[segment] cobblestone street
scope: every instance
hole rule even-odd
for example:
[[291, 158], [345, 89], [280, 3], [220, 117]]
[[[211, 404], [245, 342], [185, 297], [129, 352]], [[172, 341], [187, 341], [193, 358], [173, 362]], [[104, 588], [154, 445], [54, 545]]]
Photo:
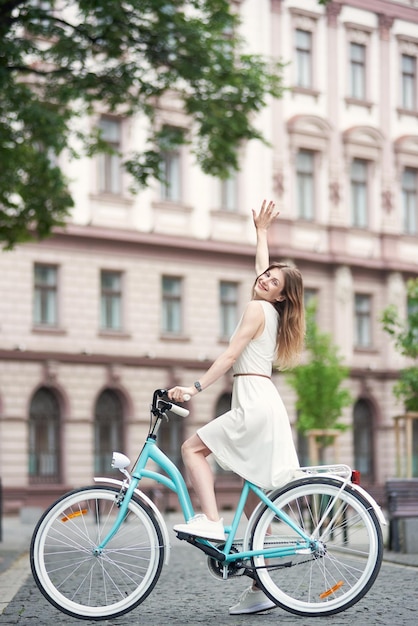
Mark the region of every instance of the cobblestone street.
[[155, 589], [147, 600], [135, 610], [117, 619], [102, 622], [77, 620], [59, 612], [43, 598], [30, 575], [0, 618], [0, 624], [27, 626], [55, 626], [79, 624], [89, 626], [100, 623], [113, 626], [143, 625], [152, 626], [178, 625], [235, 626], [239, 624], [263, 626], [273, 624], [288, 626], [318, 626], [326, 621], [327, 626], [347, 626], [355, 622], [357, 626], [373, 626], [377, 625], [408, 626], [415, 622], [418, 613], [417, 568], [385, 562], [375, 584], [363, 600], [347, 611], [332, 617], [320, 619], [295, 616], [278, 608], [262, 615], [230, 616], [228, 610], [248, 584], [248, 577], [224, 581], [215, 579], [209, 572], [206, 563], [206, 557], [189, 546], [174, 542], [169, 566], [165, 566]]

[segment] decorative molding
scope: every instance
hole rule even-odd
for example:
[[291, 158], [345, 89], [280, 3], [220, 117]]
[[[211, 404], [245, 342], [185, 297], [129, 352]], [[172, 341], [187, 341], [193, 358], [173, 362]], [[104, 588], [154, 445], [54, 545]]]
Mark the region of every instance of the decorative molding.
[[370, 32], [366, 31], [362, 29], [355, 28], [351, 29], [351, 28], [347, 30], [347, 34], [350, 41], [350, 43], [355, 43], [363, 45], [368, 45], [370, 38]]
[[398, 107], [396, 110], [399, 118], [402, 116], [408, 116], [417, 117], [418, 119], [418, 110], [414, 109], [415, 110], [410, 109], [406, 109], [401, 107]]
[[347, 31], [360, 31], [369, 35], [374, 32], [375, 29], [371, 27], [353, 22], [344, 22], [344, 25]]
[[338, 181], [334, 181], [329, 183], [329, 196], [330, 200], [334, 205], [338, 205], [340, 201], [341, 197], [340, 190], [340, 184]]
[[393, 200], [392, 191], [390, 190], [384, 190], [386, 191], [382, 191], [381, 198], [382, 196], [382, 206], [385, 212], [387, 213], [391, 213], [393, 209]]
[[418, 37], [414, 37], [404, 34], [396, 34], [395, 36], [398, 41], [401, 42], [407, 42], [411, 43], [418, 44]]
[[305, 31], [314, 32], [317, 24], [317, 20], [302, 14], [295, 14], [293, 17], [294, 23], [294, 27], [301, 30]]
[[412, 56], [418, 56], [418, 39], [413, 38], [409, 38], [401, 36], [397, 36], [398, 42], [399, 50], [402, 54], [406, 54]]
[[408, 22], [412, 24], [418, 23], [418, 14], [417, 7], [407, 3], [405, 0], [402, 3], [391, 0], [338, 0], [341, 4], [348, 5], [351, 7], [356, 8], [374, 13], [377, 15], [384, 13], [385, 15], [394, 19]]
[[342, 9], [342, 5], [332, 1], [326, 5], [326, 10], [327, 20], [328, 26], [332, 27], [336, 27], [338, 24], [338, 18]]
[[106, 205], [116, 206], [117, 205], [125, 207], [130, 207], [134, 205], [134, 199], [131, 197], [124, 196], [123, 191], [118, 194], [114, 193], [114, 194], [107, 192], [97, 192], [89, 194], [89, 199], [96, 202]]
[[117, 363], [110, 363], [107, 368], [107, 384], [110, 386], [117, 386], [120, 384], [122, 375], [122, 367]]
[[281, 199], [284, 193], [284, 175], [282, 170], [278, 170], [273, 176], [273, 188], [276, 195]]
[[289, 9], [289, 13], [293, 16], [299, 16], [307, 18], [314, 20], [316, 20], [320, 19], [322, 15], [319, 13], [317, 13], [296, 7], [290, 7]]
[[360, 106], [366, 108], [370, 111], [374, 104], [373, 102], [366, 100], [359, 99], [351, 97], [346, 97], [345, 100], [347, 106], [352, 106], [350, 105], [356, 106]]
[[281, 13], [282, 7], [282, 1], [284, 0], [270, 0], [271, 12], [272, 13], [278, 14]]
[[390, 31], [392, 27], [395, 17], [384, 14], [378, 14], [379, 34], [382, 41], [390, 41]]
[[298, 86], [293, 86], [291, 89], [293, 94], [299, 94], [311, 96], [315, 98], [316, 100], [321, 95], [320, 91], [315, 89]]
[[43, 362], [43, 381], [45, 385], [50, 386], [56, 386], [57, 383], [59, 364], [58, 360], [49, 359]]

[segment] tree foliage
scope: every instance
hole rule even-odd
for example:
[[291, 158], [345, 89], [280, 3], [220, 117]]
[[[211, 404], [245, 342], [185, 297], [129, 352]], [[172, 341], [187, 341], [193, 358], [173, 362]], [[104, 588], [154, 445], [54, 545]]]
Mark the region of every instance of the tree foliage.
[[[173, 147], [181, 142], [189, 143], [202, 169], [211, 175], [226, 177], [238, 164], [237, 152], [242, 141], [263, 138], [254, 123], [254, 114], [262, 109], [270, 95], [277, 97], [281, 94], [280, 65], [256, 55], [246, 54], [239, 33], [239, 21], [228, 0], [99, 0], [71, 0], [34, 2], [30, 0], [0, 0], [0, 240], [11, 246], [28, 238], [28, 225], [39, 237], [48, 234], [53, 226], [64, 222], [72, 203], [66, 180], [56, 158], [65, 150], [74, 157], [74, 135], [90, 155], [107, 147], [96, 132], [86, 134], [78, 130], [77, 118], [93, 113], [98, 102], [110, 113], [128, 116], [140, 111], [150, 121], [148, 143], [140, 153], [128, 155], [125, 165], [139, 185], [146, 185], [150, 177], [159, 177], [160, 143]], [[162, 95], [174, 93], [179, 97], [191, 121], [191, 133], [166, 133], [155, 122]]]
[[398, 307], [391, 305], [384, 310], [381, 319], [384, 330], [394, 339], [396, 347], [399, 353], [415, 362], [414, 364], [401, 370], [399, 379], [394, 388], [394, 393], [397, 398], [403, 402], [407, 411], [418, 411], [418, 278], [407, 281], [408, 312], [406, 320], [401, 319]]
[[[342, 365], [337, 346], [333, 344], [331, 335], [320, 331], [315, 319], [316, 305], [314, 301], [307, 306], [306, 315], [307, 324], [306, 341], [306, 348], [308, 355], [307, 363], [300, 365], [291, 372], [288, 377], [289, 383], [297, 393], [296, 405], [298, 412], [297, 429], [303, 433], [313, 429], [335, 429], [344, 430], [347, 426], [339, 421], [344, 407], [349, 406], [352, 401], [349, 391], [341, 386], [348, 375], [348, 369]], [[320, 442], [325, 446], [329, 443], [328, 439], [324, 439]]]

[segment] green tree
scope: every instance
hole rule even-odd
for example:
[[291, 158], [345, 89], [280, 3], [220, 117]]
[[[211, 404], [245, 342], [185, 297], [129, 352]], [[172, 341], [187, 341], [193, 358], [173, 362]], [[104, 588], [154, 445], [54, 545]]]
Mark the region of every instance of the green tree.
[[410, 279], [407, 283], [408, 313], [406, 320], [402, 320], [398, 309], [395, 305], [391, 305], [384, 310], [381, 320], [385, 331], [395, 340], [395, 345], [400, 354], [412, 360], [413, 364], [401, 370], [399, 379], [394, 388], [394, 393], [397, 398], [403, 402], [406, 411], [418, 411], [418, 278]]
[[[307, 305], [306, 315], [307, 325], [306, 340], [305, 344], [308, 355], [307, 363], [300, 365], [288, 374], [288, 382], [296, 392], [297, 396], [296, 407], [298, 411], [297, 429], [304, 434], [309, 430], [318, 429], [330, 429], [345, 430], [347, 425], [339, 421], [344, 407], [349, 406], [352, 401], [351, 393], [341, 386], [349, 372], [348, 368], [343, 366], [338, 352], [338, 348], [333, 344], [331, 335], [320, 331], [315, 319], [316, 309], [316, 304], [314, 300]], [[331, 443], [330, 437], [318, 437], [317, 442], [322, 450]]]
[[[65, 177], [56, 159], [64, 150], [74, 158], [85, 152], [90, 155], [108, 148], [96, 131], [88, 134], [77, 131], [77, 118], [90, 114], [98, 101], [107, 111], [128, 116], [138, 112], [150, 120], [148, 143], [142, 152], [128, 155], [125, 165], [138, 185], [146, 185], [150, 177], [160, 177], [160, 146], [166, 149], [187, 142], [203, 170], [210, 175], [225, 177], [238, 167], [238, 148], [243, 141], [263, 138], [253, 123], [254, 114], [264, 107], [268, 96], [280, 97], [281, 93], [281, 66], [257, 55], [246, 55], [244, 43], [238, 33], [239, 19], [234, 13], [228, 0], [71, 0], [54, 8], [54, 0], [0, 0], [0, 242], [10, 247], [29, 238], [31, 233], [39, 237], [47, 236], [54, 226], [63, 224], [73, 204]], [[176, 92], [191, 122], [189, 133], [172, 132], [156, 125], [155, 114], [161, 96]], [[75, 152], [74, 145], [83, 145], [82, 149]]]

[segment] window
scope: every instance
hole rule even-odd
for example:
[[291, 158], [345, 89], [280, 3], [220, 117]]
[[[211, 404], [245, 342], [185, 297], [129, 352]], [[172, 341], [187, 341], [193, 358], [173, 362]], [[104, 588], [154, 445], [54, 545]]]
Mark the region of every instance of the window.
[[35, 264], [34, 271], [34, 325], [57, 326], [58, 322], [58, 270], [56, 266], [52, 266], [39, 264]]
[[360, 100], [366, 100], [366, 49], [365, 45], [354, 43], [350, 43], [350, 97]]
[[301, 29], [296, 29], [295, 34], [296, 58], [296, 85], [299, 87], [308, 88], [312, 88], [312, 33]]
[[355, 403], [353, 411], [353, 432], [354, 454], [354, 469], [358, 470], [361, 474], [361, 478], [369, 482], [373, 482], [374, 478], [374, 461], [373, 438], [373, 414], [370, 406], [367, 401], [360, 399]]
[[371, 322], [372, 318], [371, 311], [371, 295], [355, 294], [355, 346], [359, 348], [368, 348], [372, 346], [371, 327]]
[[56, 395], [49, 389], [43, 386], [34, 395], [30, 404], [29, 423], [29, 479], [31, 484], [55, 483], [60, 482], [59, 460], [60, 456], [59, 444], [60, 440], [60, 408]]
[[354, 158], [352, 162], [351, 167], [351, 198], [352, 220], [352, 225], [356, 227], [363, 228], [367, 227], [368, 221], [368, 163], [366, 160]]
[[297, 196], [298, 216], [303, 219], [312, 220], [314, 216], [314, 154], [312, 151], [300, 150], [297, 155], [296, 166], [297, 190]]
[[417, 60], [415, 56], [411, 56], [406, 54], [402, 54], [401, 61], [401, 103], [403, 108], [409, 110], [415, 110], [416, 106], [416, 76]]
[[121, 149], [121, 121], [116, 119], [102, 118], [99, 123], [99, 127], [101, 131], [101, 139], [106, 142], [110, 151], [99, 155], [99, 193], [121, 194], [121, 159], [120, 155]]
[[404, 169], [402, 177], [402, 198], [403, 220], [403, 226], [405, 234], [412, 234], [414, 235], [418, 233], [418, 170], [414, 168], [407, 168]]
[[222, 281], [220, 284], [220, 332], [221, 338], [230, 338], [237, 324], [238, 300], [238, 283], [226, 282]]
[[220, 208], [225, 211], [233, 212], [237, 211], [237, 180], [235, 174], [226, 179], [220, 181]]
[[164, 276], [162, 279], [162, 329], [163, 333], [178, 334], [182, 333], [182, 278]]
[[122, 274], [119, 272], [102, 270], [101, 273], [101, 300], [100, 323], [101, 329], [108, 330], [122, 330]]
[[94, 472], [99, 475], [105, 475], [110, 473], [112, 456], [113, 451], [122, 451], [123, 447], [123, 406], [118, 393], [110, 389], [106, 389], [100, 395], [97, 401], [95, 411], [94, 434]]
[[172, 202], [179, 202], [181, 197], [181, 159], [179, 150], [174, 150], [172, 151], [167, 151], [162, 153], [161, 171], [162, 175], [161, 190], [161, 199]]

